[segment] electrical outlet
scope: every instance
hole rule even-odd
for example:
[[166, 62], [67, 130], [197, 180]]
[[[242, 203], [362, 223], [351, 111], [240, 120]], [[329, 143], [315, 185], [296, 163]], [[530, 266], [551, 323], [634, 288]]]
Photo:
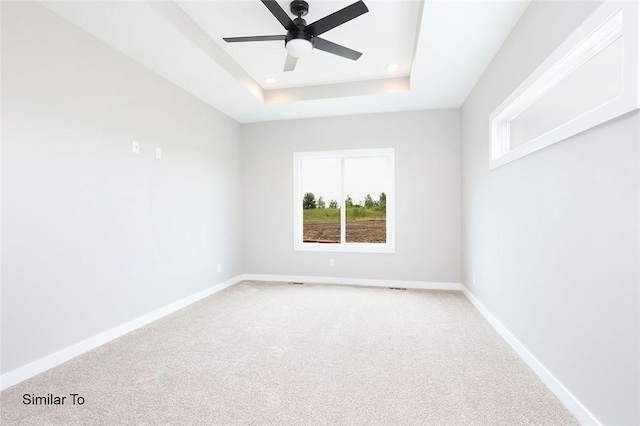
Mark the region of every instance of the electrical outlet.
[[335, 260], [333, 259], [329, 259], [329, 265], [330, 267], [334, 267], [335, 265]]
[[220, 274], [222, 267], [221, 269], [221, 264], [218, 264], [217, 267], [217, 272], [219, 272]]
[[162, 155], [162, 151], [160, 147], [156, 147], [155, 152], [156, 157], [157, 159], [161, 159]]
[[139, 152], [139, 142], [134, 140], [133, 142], [132, 140], [132, 152], [138, 154]]

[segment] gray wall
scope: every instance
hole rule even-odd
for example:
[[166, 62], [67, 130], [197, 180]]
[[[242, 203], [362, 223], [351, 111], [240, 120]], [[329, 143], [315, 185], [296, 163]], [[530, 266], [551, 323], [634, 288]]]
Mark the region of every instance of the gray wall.
[[[35, 3], [2, 3], [2, 167], [3, 213], [2, 330], [2, 372], [6, 372], [241, 273], [239, 202], [240, 125]], [[141, 141], [140, 155], [131, 154], [132, 139]], [[163, 160], [154, 159], [155, 145], [163, 148]], [[217, 273], [216, 264], [222, 263], [223, 273]]]
[[[636, 111], [492, 171], [488, 171], [489, 151], [489, 114], [598, 6], [597, 2], [544, 2], [533, 1], [462, 107], [463, 283], [598, 419], [606, 424], [624, 425], [639, 424], [640, 307], [639, 302], [639, 162], [640, 114]], [[476, 283], [471, 280], [475, 271]]]
[[[243, 188], [244, 212], [244, 273], [324, 276], [329, 277], [368, 278], [460, 283], [460, 123], [458, 110], [443, 110], [365, 115], [249, 124], [242, 127]], [[293, 252], [293, 152], [305, 151], [395, 147], [396, 225], [396, 254]], [[335, 267], [329, 267], [329, 258], [335, 258]]]

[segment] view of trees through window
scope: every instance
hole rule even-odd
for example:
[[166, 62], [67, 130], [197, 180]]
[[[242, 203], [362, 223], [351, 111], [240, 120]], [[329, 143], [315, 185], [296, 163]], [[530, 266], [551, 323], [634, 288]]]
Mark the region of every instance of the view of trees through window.
[[[305, 159], [302, 163], [301, 174], [302, 205], [303, 211], [303, 242], [310, 243], [340, 244], [342, 228], [342, 209], [345, 209], [345, 243], [356, 243], [383, 244], [387, 242], [386, 231], [386, 208], [387, 204], [386, 185], [386, 158], [371, 157], [373, 158], [348, 158], [343, 160], [338, 158]], [[343, 190], [347, 195], [342, 201]]]
[[345, 158], [343, 168], [344, 178], [346, 222], [346, 243], [386, 243], [386, 194], [388, 181], [387, 176], [387, 159], [379, 157], [369, 157], [365, 158]]
[[339, 244], [341, 239], [341, 210], [336, 200], [330, 200], [328, 205], [322, 196], [317, 196], [311, 192], [306, 192], [303, 198], [303, 242], [328, 243], [332, 243]]

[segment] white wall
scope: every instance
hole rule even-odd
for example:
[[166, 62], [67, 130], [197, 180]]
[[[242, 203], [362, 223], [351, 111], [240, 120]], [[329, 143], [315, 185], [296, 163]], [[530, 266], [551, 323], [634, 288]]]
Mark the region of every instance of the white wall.
[[[241, 273], [239, 201], [240, 162], [239, 125], [225, 116], [35, 3], [2, 2], [2, 188], [3, 192], [2, 351], [1, 369], [4, 373]], [[142, 143], [139, 156], [130, 152], [133, 138]], [[163, 149], [162, 161], [153, 156], [156, 145]], [[217, 273], [216, 264], [222, 263], [223, 273]]]
[[[489, 172], [489, 114], [598, 6], [598, 2], [552, 2], [533, 1], [462, 107], [463, 283], [600, 422], [613, 425], [640, 424], [640, 379], [639, 232], [639, 169], [640, 113], [632, 113]], [[475, 271], [476, 283], [471, 282]]]
[[[242, 127], [244, 239], [244, 271], [251, 274], [304, 275], [328, 277], [363, 278], [460, 283], [460, 123], [458, 110], [444, 110], [378, 114], [249, 124]], [[293, 252], [293, 153], [294, 151], [395, 147], [396, 225], [396, 254]], [[335, 258], [335, 267], [329, 267], [329, 258]]]

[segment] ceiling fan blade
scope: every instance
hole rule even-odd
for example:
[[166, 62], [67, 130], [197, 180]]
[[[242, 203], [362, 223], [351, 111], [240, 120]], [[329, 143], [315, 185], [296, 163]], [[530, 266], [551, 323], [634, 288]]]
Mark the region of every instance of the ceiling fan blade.
[[369, 11], [363, 1], [359, 1], [344, 8], [306, 26], [305, 30], [314, 36], [319, 35], [353, 19]]
[[281, 7], [275, 0], [261, 0], [262, 2], [276, 18], [282, 25], [285, 29], [294, 31], [299, 30], [295, 24], [289, 16]]
[[357, 60], [362, 54], [362, 53], [348, 48], [319, 37], [315, 37], [313, 40], [314, 47], [320, 50], [353, 60]]
[[267, 41], [281, 41], [285, 40], [286, 36], [284, 35], [268, 35], [266, 36], [257, 36], [235, 37], [229, 37], [223, 38], [224, 41], [229, 42], [244, 42]]
[[292, 71], [294, 70], [297, 63], [298, 58], [292, 56], [288, 54], [285, 62], [284, 69], [285, 72]]

